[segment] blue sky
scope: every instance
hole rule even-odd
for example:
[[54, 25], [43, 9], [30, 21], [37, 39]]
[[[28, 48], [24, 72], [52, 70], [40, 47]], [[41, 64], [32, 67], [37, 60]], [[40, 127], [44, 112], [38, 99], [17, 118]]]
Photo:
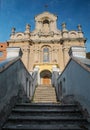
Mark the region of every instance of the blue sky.
[[[80, 24], [82, 25], [82, 29], [84, 33], [85, 38], [87, 38], [86, 46], [87, 50], [87, 52], [90, 51], [90, 0], [0, 0], [0, 42], [4, 42], [8, 40], [11, 32], [11, 28], [14, 27], [15, 27], [17, 32], [19, 31], [21, 32], [25, 31], [25, 27], [28, 22], [31, 26], [31, 31], [34, 30], [35, 23], [34, 22], [34, 16], [39, 15], [37, 14], [41, 13], [45, 11], [49, 11], [51, 13], [53, 13], [58, 16], [57, 26], [61, 31], [61, 26], [62, 22], [66, 22], [68, 31], [69, 30], [77, 30], [77, 25]], [[48, 6], [46, 9], [45, 5], [49, 5]]]

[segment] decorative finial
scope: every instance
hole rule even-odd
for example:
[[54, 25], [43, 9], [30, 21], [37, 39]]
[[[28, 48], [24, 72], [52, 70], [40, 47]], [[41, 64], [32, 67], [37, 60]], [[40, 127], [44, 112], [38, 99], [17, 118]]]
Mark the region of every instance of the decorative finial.
[[78, 26], [78, 31], [81, 32], [82, 32], [82, 27], [79, 23], [78, 25], [77, 28]]
[[62, 37], [64, 38], [68, 38], [68, 30], [66, 28], [66, 23], [64, 21], [62, 24]]
[[25, 31], [26, 33], [30, 33], [30, 25], [28, 23], [26, 26], [26, 30]]
[[48, 8], [48, 4], [45, 4], [44, 6], [46, 11]]
[[26, 26], [26, 29], [30, 29], [30, 25], [28, 23]]
[[62, 25], [62, 29], [66, 29], [66, 23], [63, 22]]
[[15, 34], [15, 30], [16, 30], [14, 26], [12, 29], [12, 34], [14, 35]]
[[66, 23], [64, 21], [62, 24], [62, 31], [67, 31], [66, 27]]

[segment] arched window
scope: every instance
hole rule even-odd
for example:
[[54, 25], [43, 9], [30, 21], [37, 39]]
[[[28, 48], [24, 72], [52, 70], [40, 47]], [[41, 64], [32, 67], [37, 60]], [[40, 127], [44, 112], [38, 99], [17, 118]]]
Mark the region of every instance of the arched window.
[[47, 47], [43, 48], [43, 62], [49, 62], [49, 49], [50, 48]]

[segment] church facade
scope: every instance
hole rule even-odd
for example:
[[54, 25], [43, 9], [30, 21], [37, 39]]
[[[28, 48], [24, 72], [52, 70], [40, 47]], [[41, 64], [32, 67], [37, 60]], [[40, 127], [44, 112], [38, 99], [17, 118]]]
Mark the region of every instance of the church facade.
[[[81, 25], [78, 25], [78, 27], [77, 31], [71, 30], [72, 31], [67, 30], [66, 25], [65, 23], [62, 23], [62, 27], [60, 31], [57, 27], [57, 16], [51, 13], [47, 12], [44, 12], [36, 16], [35, 17], [35, 30], [33, 31], [30, 30], [30, 26], [28, 23], [24, 32], [16, 32], [15, 28], [12, 28], [12, 32], [10, 36], [10, 39], [6, 42], [8, 42], [9, 47], [20, 47], [23, 53], [22, 60], [29, 72], [38, 71], [38, 83], [41, 84], [51, 84], [51, 79], [53, 70], [58, 72], [61, 73], [65, 67], [69, 59], [70, 58], [68, 53], [70, 48], [73, 46], [78, 47], [85, 47], [85, 43], [86, 39], [84, 37], [82, 30]], [[85, 56], [85, 51], [84, 53], [81, 49], [81, 56]], [[77, 48], [76, 54], [78, 55], [78, 50]], [[80, 54], [80, 50], [79, 48], [79, 52]]]

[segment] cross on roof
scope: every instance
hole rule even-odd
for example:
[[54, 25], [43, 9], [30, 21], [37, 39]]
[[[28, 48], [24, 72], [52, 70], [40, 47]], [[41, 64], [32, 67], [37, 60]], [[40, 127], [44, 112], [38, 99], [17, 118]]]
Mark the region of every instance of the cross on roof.
[[48, 8], [48, 4], [46, 4], [44, 6], [46, 10]]

